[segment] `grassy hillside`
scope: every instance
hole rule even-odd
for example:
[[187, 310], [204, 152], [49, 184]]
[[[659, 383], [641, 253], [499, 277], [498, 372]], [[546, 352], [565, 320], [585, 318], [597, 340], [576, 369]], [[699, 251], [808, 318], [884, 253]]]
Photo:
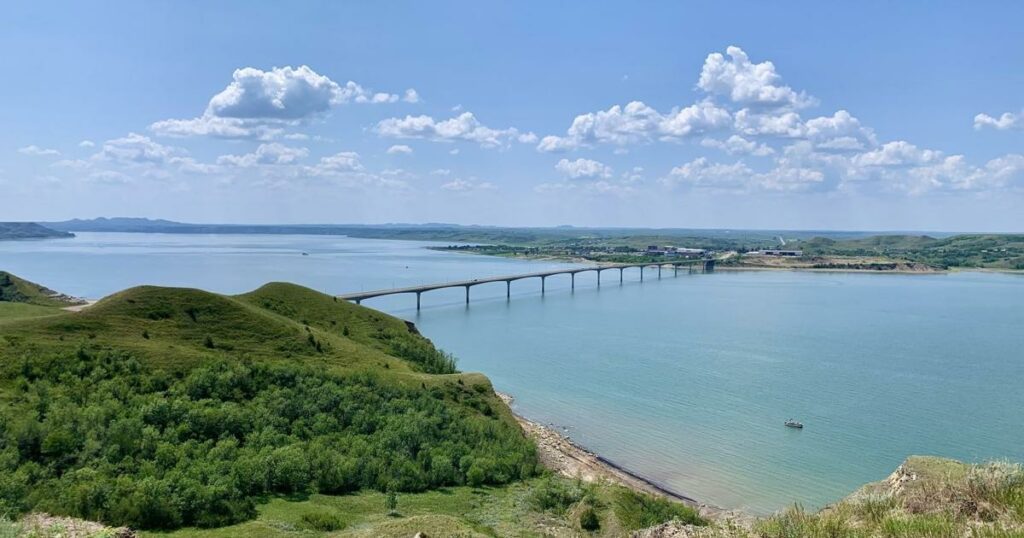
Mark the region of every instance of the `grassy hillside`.
[[0, 271], [0, 325], [24, 319], [57, 315], [62, 313], [61, 308], [79, 303], [77, 299], [66, 297], [44, 287], [17, 277], [4, 271]]
[[251, 293], [232, 297], [191, 289], [140, 287], [114, 294], [82, 312], [6, 321], [0, 334], [0, 513], [40, 511], [141, 528], [209, 527], [235, 523], [256, 517], [256, 505], [274, 495], [340, 494], [365, 490], [416, 492], [466, 485], [503, 484], [536, 475], [536, 453], [482, 375], [454, 373], [454, 361], [401, 320], [297, 286], [272, 283]]
[[55, 230], [35, 223], [27, 222], [0, 222], [0, 240], [25, 239], [36, 239], [66, 237], [74, 237], [74, 234], [68, 232]]
[[1024, 536], [1024, 469], [1018, 464], [994, 463], [971, 465], [935, 457], [911, 457], [886, 480], [868, 485], [844, 500], [815, 514], [808, 513], [797, 507], [758, 523], [752, 535], [768, 538], [796, 536], [816, 537], [820, 536], [933, 538], [974, 537], [1008, 538]]

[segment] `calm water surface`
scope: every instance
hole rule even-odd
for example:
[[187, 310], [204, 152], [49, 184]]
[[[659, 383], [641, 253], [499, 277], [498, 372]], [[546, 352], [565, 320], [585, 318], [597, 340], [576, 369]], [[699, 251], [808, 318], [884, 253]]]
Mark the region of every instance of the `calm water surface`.
[[[424, 334], [460, 358], [460, 368], [488, 373], [498, 389], [516, 395], [518, 411], [532, 418], [566, 428], [571, 437], [615, 462], [674, 489], [722, 506], [769, 512], [796, 501], [815, 507], [839, 498], [861, 484], [884, 477], [909, 454], [934, 454], [970, 460], [1024, 457], [1024, 276], [994, 274], [902, 275], [779, 272], [753, 272], [674, 276], [649, 270], [642, 284], [633, 268], [620, 286], [617, 273], [605, 272], [598, 290], [592, 274], [578, 276], [576, 292], [570, 292], [568, 276], [550, 278], [543, 297], [538, 282], [514, 282], [512, 302], [505, 302], [503, 283], [474, 287], [472, 304], [466, 308], [461, 289], [425, 293], [423, 312], [415, 313], [413, 296], [384, 297], [363, 303], [417, 322]], [[333, 293], [534, 271], [563, 265], [429, 251], [422, 243], [313, 236], [82, 234], [75, 239], [0, 243], [0, 268], [68, 293], [94, 298], [137, 284], [192, 286], [228, 293], [244, 292], [272, 280], [292, 281]], [[808, 427], [799, 432], [781, 426], [786, 417], [800, 418]]]

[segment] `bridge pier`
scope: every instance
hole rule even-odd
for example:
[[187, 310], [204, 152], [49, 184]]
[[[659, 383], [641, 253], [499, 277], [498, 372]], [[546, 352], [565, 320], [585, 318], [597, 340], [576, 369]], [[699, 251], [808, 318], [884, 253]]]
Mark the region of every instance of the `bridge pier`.
[[361, 304], [361, 300], [360, 299], [356, 299], [355, 302], [357, 305]]
[[661, 279], [662, 275], [662, 266], [660, 263], [658, 266], [658, 279]]
[[416, 292], [416, 310], [419, 311], [421, 306], [421, 293], [423, 292]]
[[545, 287], [546, 277], [542, 276], [541, 278], [542, 282], [542, 296], [545, 292]]
[[641, 265], [640, 268], [640, 281], [643, 282], [644, 278], [644, 266]]
[[601, 282], [601, 271], [602, 270], [598, 269], [595, 271], [597, 275], [597, 286], [599, 289]]
[[570, 273], [571, 277], [571, 290], [574, 291], [575, 287], [575, 274], [577, 273]]
[[465, 302], [468, 306], [470, 299], [470, 286], [466, 284], [465, 289]]
[[674, 264], [673, 266], [674, 270], [674, 276], [678, 276], [678, 269], [679, 265], [678, 264]]
[[510, 292], [511, 280], [507, 280], [506, 283], [507, 288], [506, 293], [506, 297], [508, 301], [510, 298]]
[[619, 268], [620, 274], [620, 286], [623, 282], [623, 274], [624, 268]]

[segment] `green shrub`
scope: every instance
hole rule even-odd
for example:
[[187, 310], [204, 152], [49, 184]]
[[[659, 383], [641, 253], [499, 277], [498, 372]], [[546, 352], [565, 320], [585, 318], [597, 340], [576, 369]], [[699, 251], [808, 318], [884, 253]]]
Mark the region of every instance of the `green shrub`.
[[574, 504], [583, 498], [584, 490], [577, 484], [570, 483], [564, 480], [548, 476], [541, 481], [532, 489], [528, 497], [530, 504], [536, 509], [542, 511], [550, 511], [558, 513], [563, 513]]
[[637, 492], [623, 488], [616, 495], [614, 505], [615, 514], [627, 529], [636, 530], [657, 525], [672, 520], [678, 520], [685, 524], [702, 525], [706, 523], [697, 513], [695, 509], [678, 502], [674, 502], [663, 498]]
[[346, 525], [343, 519], [339, 516], [333, 513], [325, 511], [306, 512], [300, 517], [301, 527], [310, 530], [324, 532], [329, 532], [343, 529]]

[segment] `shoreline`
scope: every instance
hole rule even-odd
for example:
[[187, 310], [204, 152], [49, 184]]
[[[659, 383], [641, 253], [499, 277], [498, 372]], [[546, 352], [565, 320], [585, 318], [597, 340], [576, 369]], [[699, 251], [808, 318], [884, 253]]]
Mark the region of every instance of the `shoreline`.
[[658, 496], [682, 503], [694, 508], [704, 517], [714, 518], [731, 511], [699, 501], [695, 498], [673, 490], [669, 487], [642, 476], [580, 445], [554, 428], [526, 418], [512, 409], [514, 399], [510, 394], [495, 391], [501, 400], [505, 403], [525, 434], [537, 444], [538, 456], [542, 464], [551, 471], [568, 478], [577, 478], [587, 482], [608, 481], [636, 491]]

